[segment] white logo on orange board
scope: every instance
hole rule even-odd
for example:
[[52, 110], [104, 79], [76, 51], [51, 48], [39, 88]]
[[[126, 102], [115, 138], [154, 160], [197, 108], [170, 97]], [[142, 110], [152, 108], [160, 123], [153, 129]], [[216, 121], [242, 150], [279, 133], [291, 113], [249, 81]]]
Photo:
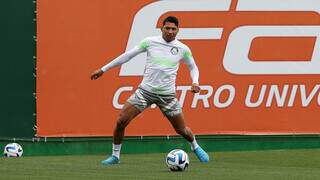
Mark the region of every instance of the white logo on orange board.
[[[320, 33], [320, 26], [295, 25], [289, 26], [284, 26], [280, 25], [274, 26], [254, 26], [242, 26], [235, 29], [230, 34], [223, 61], [224, 68], [230, 73], [235, 74], [320, 74], [320, 43], [319, 39]], [[150, 36], [159, 35], [159, 30], [155, 27], [161, 15], [171, 11], [181, 12], [186, 11], [229, 11], [232, 0], [188, 0], [184, 1], [174, 0], [164, 0], [155, 2], [147, 5], [140, 10], [135, 16], [129, 37], [126, 50], [133, 48], [137, 44], [146, 36]], [[253, 39], [257, 37], [271, 37], [316, 37], [316, 39], [311, 60], [309, 61], [296, 61], [292, 62], [288, 61], [258, 62], [251, 61], [248, 57], [249, 50]], [[313, 12], [320, 13], [320, 1], [310, 0], [261, 0], [257, 1], [243, 0], [238, 0], [236, 11], [253, 11], [257, 12], [262, 11], [288, 11]], [[181, 39], [221, 39], [223, 28], [198, 28], [181, 28], [177, 38]], [[146, 63], [145, 53], [136, 57], [131, 61], [121, 66], [120, 76], [138, 76], [143, 74], [144, 66]]]

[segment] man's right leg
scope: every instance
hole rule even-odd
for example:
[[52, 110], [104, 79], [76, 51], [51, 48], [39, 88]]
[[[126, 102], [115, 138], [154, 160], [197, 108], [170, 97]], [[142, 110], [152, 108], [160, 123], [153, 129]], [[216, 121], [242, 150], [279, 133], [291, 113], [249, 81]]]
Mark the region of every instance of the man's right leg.
[[122, 141], [124, 136], [125, 130], [125, 129], [132, 119], [134, 119], [137, 115], [141, 113], [140, 110], [133, 105], [127, 102], [126, 102], [121, 112], [117, 121], [116, 126], [114, 130], [113, 137], [113, 143], [116, 144], [121, 144]]
[[134, 119], [137, 115], [141, 113], [141, 112], [138, 108], [131, 104], [127, 102], [126, 102], [121, 112], [117, 121], [116, 126], [114, 129], [113, 136], [113, 149], [112, 156], [111, 156], [105, 160], [104, 159], [101, 163], [104, 165], [118, 164], [120, 155], [121, 145], [124, 136], [125, 130], [125, 129], [132, 119]]

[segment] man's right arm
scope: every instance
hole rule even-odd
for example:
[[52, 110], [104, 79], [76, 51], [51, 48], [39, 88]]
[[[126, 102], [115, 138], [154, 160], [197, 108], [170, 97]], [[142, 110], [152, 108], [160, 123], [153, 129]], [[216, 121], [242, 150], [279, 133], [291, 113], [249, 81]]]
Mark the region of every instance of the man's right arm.
[[122, 54], [113, 60], [112, 61], [101, 68], [102, 71], [105, 72], [110, 69], [114, 67], [118, 66], [127, 62], [134, 57], [139, 54], [145, 51], [143, 50], [145, 49], [142, 49], [138, 47], [134, 47], [134, 48]]
[[103, 73], [112, 68], [127, 62], [134, 57], [139, 54], [146, 51], [149, 43], [147, 39], [142, 40], [139, 45], [128, 51], [127, 51], [116, 58], [109, 63], [104, 66], [100, 69], [97, 70], [91, 74], [91, 79], [94, 80], [98, 78], [103, 75]]
[[97, 70], [91, 74], [91, 80], [93, 80], [98, 79], [101, 75], [102, 77], [103, 73], [112, 68], [120, 65], [127, 62], [134, 57], [139, 54], [145, 51], [145, 49], [142, 49], [138, 47], [134, 47], [134, 48], [122, 54], [113, 60], [109, 63], [104, 66], [100, 69]]

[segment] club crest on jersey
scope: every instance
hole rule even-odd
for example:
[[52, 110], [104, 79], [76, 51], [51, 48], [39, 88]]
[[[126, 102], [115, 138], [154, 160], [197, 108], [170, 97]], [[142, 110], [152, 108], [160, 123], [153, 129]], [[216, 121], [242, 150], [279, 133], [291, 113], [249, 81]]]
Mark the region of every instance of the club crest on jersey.
[[177, 55], [179, 51], [178, 48], [174, 47], [172, 47], [171, 50], [170, 50], [172, 55]]

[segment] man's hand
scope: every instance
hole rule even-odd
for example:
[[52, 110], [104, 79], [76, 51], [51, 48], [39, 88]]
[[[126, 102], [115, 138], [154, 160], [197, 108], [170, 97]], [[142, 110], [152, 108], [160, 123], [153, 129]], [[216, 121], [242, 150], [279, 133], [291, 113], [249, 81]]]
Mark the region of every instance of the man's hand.
[[192, 92], [195, 93], [199, 93], [201, 89], [199, 85], [195, 83], [193, 83], [191, 89]]
[[99, 77], [103, 75], [104, 72], [100, 69], [99, 69], [95, 71], [91, 74], [91, 77], [90, 75], [91, 80], [95, 80], [99, 78]]

